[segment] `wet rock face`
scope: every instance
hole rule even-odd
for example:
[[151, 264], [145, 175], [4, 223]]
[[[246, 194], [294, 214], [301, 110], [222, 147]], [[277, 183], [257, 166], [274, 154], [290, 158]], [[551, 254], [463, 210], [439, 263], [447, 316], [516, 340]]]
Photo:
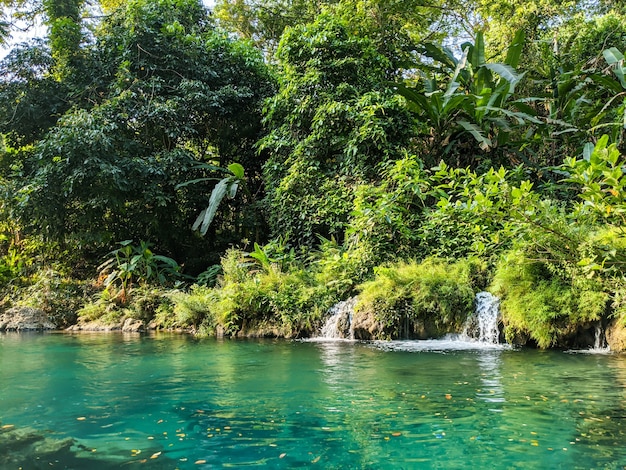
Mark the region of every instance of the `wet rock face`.
[[14, 307], [0, 315], [0, 331], [30, 331], [53, 330], [58, 326], [51, 322], [45, 313], [40, 309], [29, 307]]
[[378, 339], [384, 337], [383, 325], [376, 319], [373, 313], [357, 312], [354, 316], [352, 322], [353, 322], [352, 326], [355, 339], [366, 340]]

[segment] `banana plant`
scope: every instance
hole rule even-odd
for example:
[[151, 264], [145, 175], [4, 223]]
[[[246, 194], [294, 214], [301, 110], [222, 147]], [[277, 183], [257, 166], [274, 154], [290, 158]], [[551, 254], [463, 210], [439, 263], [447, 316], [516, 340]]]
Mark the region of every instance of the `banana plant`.
[[468, 147], [471, 153], [472, 141], [483, 152], [488, 152], [497, 147], [509, 143], [513, 132], [524, 126], [543, 124], [527, 101], [513, 99], [515, 88], [525, 75], [516, 71], [524, 43], [524, 31], [516, 34], [503, 63], [486, 62], [483, 32], [478, 32], [474, 43], [462, 44], [463, 55], [458, 59], [447, 48], [431, 44], [423, 45], [422, 53], [439, 65], [430, 75], [423, 74], [416, 87], [403, 83], [393, 83], [395, 90], [406, 98], [409, 107], [425, 125], [433, 155], [444, 153], [448, 155]]
[[[208, 206], [204, 209], [200, 213], [192, 226], [192, 230], [198, 230], [201, 235], [205, 236], [221, 202], [225, 197], [234, 198], [240, 185], [245, 183], [243, 166], [238, 163], [232, 163], [225, 169], [201, 163], [200, 167], [207, 169], [226, 171], [231, 174], [219, 180], [213, 189], [210, 197]], [[217, 178], [201, 178], [188, 181], [177, 186], [177, 188], [183, 187], [190, 184], [216, 179]]]

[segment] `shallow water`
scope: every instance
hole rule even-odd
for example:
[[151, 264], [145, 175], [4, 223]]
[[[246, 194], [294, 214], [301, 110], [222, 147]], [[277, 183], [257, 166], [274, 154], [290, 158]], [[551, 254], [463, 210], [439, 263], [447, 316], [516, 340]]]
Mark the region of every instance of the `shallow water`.
[[[538, 468], [623, 468], [626, 464], [624, 425], [626, 417], [626, 357], [498, 348], [448, 347], [439, 342], [373, 343], [207, 340], [164, 334], [149, 336], [114, 334], [0, 334], [0, 468], [211, 468], [220, 467], [413, 469], [418, 468]], [[69, 437], [71, 444], [58, 444]]]

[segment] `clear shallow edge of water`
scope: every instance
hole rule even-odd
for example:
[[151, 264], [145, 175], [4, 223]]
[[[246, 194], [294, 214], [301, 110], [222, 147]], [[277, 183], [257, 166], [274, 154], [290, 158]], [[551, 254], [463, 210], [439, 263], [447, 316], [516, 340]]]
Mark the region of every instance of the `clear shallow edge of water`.
[[[310, 342], [275, 340], [202, 340], [176, 335], [78, 334], [0, 334], [0, 468], [123, 468], [147, 465], [151, 468], [236, 468], [249, 467], [294, 468], [623, 468], [626, 463], [623, 428], [626, 417], [626, 357], [619, 355], [575, 354], [553, 351], [518, 350], [502, 346], [489, 347], [455, 340], [362, 343], [345, 341]], [[48, 452], [60, 439], [74, 439], [71, 446], [59, 452]], [[17, 435], [41, 438], [38, 445], [18, 445]]]

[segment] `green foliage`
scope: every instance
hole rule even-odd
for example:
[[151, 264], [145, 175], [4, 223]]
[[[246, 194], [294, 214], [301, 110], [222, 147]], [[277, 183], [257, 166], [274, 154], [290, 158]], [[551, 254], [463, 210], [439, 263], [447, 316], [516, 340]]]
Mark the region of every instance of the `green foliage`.
[[281, 40], [277, 55], [283, 70], [283, 80], [278, 94], [266, 103], [265, 121], [270, 133], [260, 142], [260, 148], [271, 153], [264, 170], [271, 229], [276, 234], [284, 234], [291, 244], [313, 247], [317, 241], [317, 235], [342, 240], [356, 187], [363, 182], [378, 179], [378, 164], [400, 157], [413, 134], [413, 122], [399, 98], [382, 88], [389, 62], [379, 54], [368, 39], [356, 36], [347, 22], [325, 12], [312, 24], [288, 29]]
[[459, 60], [447, 49], [433, 44], [423, 45], [423, 53], [429, 58], [437, 61], [439, 66], [434, 73], [422, 78], [415, 87], [401, 83], [395, 84], [395, 90], [407, 99], [409, 107], [423, 124], [421, 128], [421, 140], [424, 146], [421, 150], [422, 158], [428, 166], [435, 165], [440, 160], [460, 166], [479, 167], [488, 158], [488, 165], [508, 164], [511, 151], [515, 149], [517, 139], [522, 129], [541, 123], [534, 110], [523, 101], [514, 99], [514, 90], [524, 75], [514, 69], [518, 63], [524, 41], [524, 35], [521, 31], [513, 38], [504, 63], [487, 62], [485, 58], [485, 46], [483, 34], [478, 31], [474, 44], [466, 43], [462, 45], [463, 55]]
[[484, 267], [480, 262], [473, 260], [462, 260], [451, 264], [433, 257], [420, 263], [414, 262], [402, 262], [375, 269], [375, 278], [358, 286], [361, 291], [356, 309], [357, 313], [371, 312], [383, 324], [385, 333], [391, 338], [395, 338], [428, 336], [460, 331], [466, 319], [473, 311], [475, 292], [480, 290], [480, 277]]
[[609, 298], [600, 285], [579, 280], [567, 279], [557, 275], [543, 261], [529, 259], [522, 251], [514, 251], [502, 259], [495, 274], [492, 290], [501, 298], [501, 311], [506, 328], [505, 333], [511, 342], [517, 337], [528, 335], [542, 348], [564, 345], [566, 336], [573, 333], [579, 325], [600, 320], [604, 316]]
[[408, 156], [392, 164], [383, 174], [384, 179], [380, 186], [363, 187], [356, 201], [351, 223], [350, 237], [369, 248], [380, 264], [386, 257], [406, 257], [407, 253], [448, 258], [461, 258], [469, 256], [495, 257], [510, 245], [523, 229], [536, 223], [528, 214], [538, 204], [538, 195], [533, 191], [531, 182], [522, 179], [521, 170], [490, 169], [482, 175], [468, 169], [453, 168], [443, 163], [429, 170], [423, 169], [421, 162], [414, 156]]
[[210, 328], [214, 334], [215, 332], [216, 321], [212, 316], [211, 306], [216, 302], [217, 298], [215, 293], [212, 289], [202, 286], [195, 285], [189, 292], [174, 291], [168, 295], [171, 304], [164, 304], [159, 310], [156, 316], [155, 321], [159, 326], [167, 328], [191, 328], [196, 332], [201, 322], [206, 328]]
[[[262, 270], [256, 269], [257, 263], [251, 263], [245, 253], [232, 250], [227, 255], [222, 264], [224, 273], [215, 291], [218, 300], [209, 308], [212, 314], [226, 334], [235, 334], [241, 330], [260, 328], [269, 328], [268, 334], [291, 336], [310, 333], [319, 322], [321, 317], [334, 302], [325, 294], [324, 290], [316, 287], [310, 274], [294, 265], [283, 271], [277, 263], [261, 262]], [[262, 250], [258, 246], [257, 255]]]
[[[202, 211], [192, 226], [192, 230], [198, 230], [202, 236], [206, 235], [209, 225], [213, 220], [220, 202], [227, 196], [231, 199], [235, 197], [239, 185], [245, 183], [244, 176], [244, 169], [239, 163], [233, 163], [227, 167], [232, 174], [218, 181], [211, 193], [208, 207]], [[192, 181], [195, 182], [206, 181], [206, 177], [201, 179]], [[188, 182], [177, 186], [179, 188], [184, 186], [192, 182]]]
[[581, 202], [576, 208], [576, 217], [592, 217], [613, 225], [624, 227], [626, 223], [626, 177], [623, 158], [615, 144], [609, 145], [609, 137], [605, 134], [594, 147], [591, 143], [585, 147], [583, 159], [567, 158], [563, 167], [570, 173], [567, 181], [579, 185]]
[[150, 244], [141, 240], [139, 245], [132, 245], [133, 240], [126, 240], [119, 243], [120, 247], [114, 250], [109, 254], [110, 258], [99, 266], [100, 276], [104, 279], [103, 283], [107, 289], [117, 289], [122, 303], [126, 302], [128, 292], [134, 281], [144, 285], [152, 283], [163, 285], [178, 277], [180, 269], [176, 261], [166, 256], [154, 254], [150, 248]]
[[19, 291], [11, 295], [11, 303], [17, 306], [26, 306], [41, 309], [47, 314], [48, 318], [61, 328], [70, 326], [76, 322], [77, 312], [87, 297], [89, 290], [85, 282], [74, 279], [54, 269], [48, 268], [39, 271], [30, 276], [26, 281], [22, 283]]
[[[208, 15], [201, 3], [193, 0], [163, 0], [152, 2], [130, 1], [105, 18], [94, 31], [93, 44], [82, 46], [81, 53], [88, 66], [81, 68], [82, 77], [64, 77], [59, 98], [48, 78], [54, 67], [54, 57], [35, 56], [43, 65], [30, 71], [26, 64], [10, 65], [15, 74], [6, 77], [7, 114], [19, 116], [19, 126], [13, 127], [13, 121], [7, 123], [10, 144], [38, 140], [32, 156], [24, 156], [11, 183], [19, 197], [13, 210], [25, 232], [44, 233], [50, 240], [75, 243], [89, 253], [107, 250], [115, 240], [150, 238], [161, 250], [182, 260], [197, 259], [198, 248], [207, 254], [194, 267], [195, 272], [218, 258], [214, 251], [247, 236], [262, 236], [264, 226], [256, 209], [242, 210], [254, 204], [261, 187], [260, 174], [263, 158], [256, 155], [254, 144], [261, 134], [260, 107], [262, 99], [272, 92], [272, 80], [259, 52], [211, 27]], [[211, 184], [206, 181], [217, 174], [213, 168], [230, 166], [236, 160], [245, 167], [249, 192], [227, 205], [215, 216], [205, 241], [200, 241], [191, 229], [199, 207], [210, 205]], [[39, 110], [28, 105], [39, 101], [44, 92], [51, 92], [33, 123], [26, 120]], [[200, 181], [196, 185], [180, 186], [190, 180]], [[44, 137], [43, 133], [56, 121], [56, 125]]]
[[0, 63], [0, 132], [6, 136], [7, 143], [13, 146], [21, 146], [33, 143], [42, 137], [45, 133], [70, 106], [67, 96], [69, 86], [56, 80], [51, 73], [54, 63], [50, 50], [43, 44], [37, 43], [31, 46], [24, 45], [13, 48], [9, 53]]
[[[123, 304], [119, 303], [119, 298], [106, 289], [97, 293], [76, 312], [81, 322], [96, 322], [104, 327], [120, 326], [124, 320], [129, 318], [142, 321], [147, 325], [160, 317], [158, 313], [171, 308], [171, 301], [169, 293], [161, 288], [156, 288], [146, 285], [133, 288]], [[155, 324], [162, 325], [157, 319]]]

